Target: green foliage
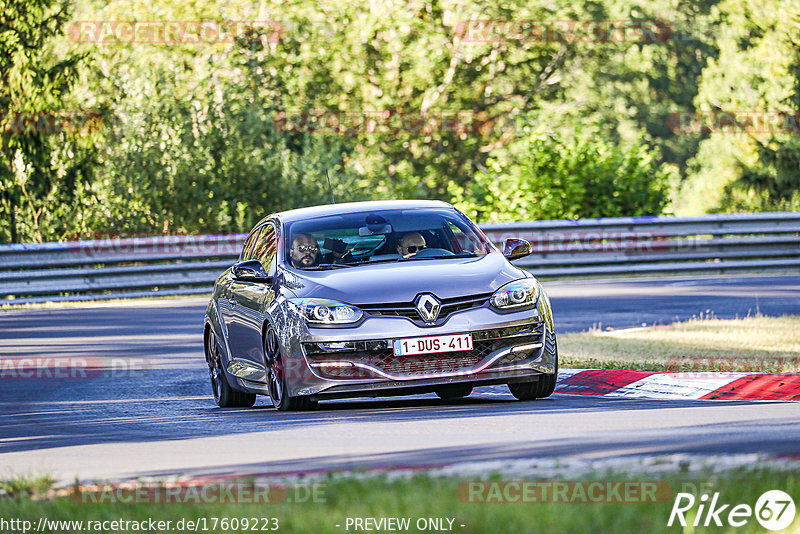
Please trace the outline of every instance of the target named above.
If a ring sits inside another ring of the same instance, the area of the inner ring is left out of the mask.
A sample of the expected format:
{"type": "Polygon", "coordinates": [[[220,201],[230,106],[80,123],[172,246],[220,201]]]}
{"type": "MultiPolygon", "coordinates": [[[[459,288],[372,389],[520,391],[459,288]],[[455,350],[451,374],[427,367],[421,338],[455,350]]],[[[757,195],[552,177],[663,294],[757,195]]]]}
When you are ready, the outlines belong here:
{"type": "Polygon", "coordinates": [[[571,8],[529,7],[529,3],[517,0],[501,8],[470,2],[416,0],[409,2],[349,2],[340,0],[330,3],[323,14],[304,2],[275,2],[269,11],[285,23],[288,32],[276,45],[250,51],[246,58],[247,75],[253,78],[256,95],[281,110],[333,110],[363,115],[383,111],[410,120],[418,116],[434,122],[430,131],[419,132],[407,127],[388,134],[355,130],[344,143],[353,148],[350,155],[373,184],[373,189],[379,196],[446,198],[448,181],[466,183],[485,161],[492,146],[508,143],[510,135],[501,128],[509,114],[534,108],[539,100],[555,98],[560,88],[556,79],[548,76],[575,54],[575,47],[537,41],[510,43],[461,42],[457,25],[479,13],[481,19],[545,19],[579,15],[571,8]],[[442,124],[441,114],[462,113],[467,132],[442,124]]]}
{"type": "Polygon", "coordinates": [[[1,0],[0,5],[0,117],[2,124],[0,135],[0,242],[50,238],[70,227],[74,203],[92,177],[95,162],[91,139],[80,132],[55,132],[56,124],[63,124],[64,114],[79,111],[65,109],[68,94],[78,79],[83,56],[73,54],[61,54],[52,46],[68,16],[67,3],[56,0],[1,0]]]}
{"type": "Polygon", "coordinates": [[[750,212],[759,211],[787,211],[800,210],[800,142],[796,137],[775,136],[768,145],[759,145],[756,152],[758,161],[756,165],[750,166],[743,165],[738,178],[726,186],[718,211],[750,212]]]}
{"type": "Polygon", "coordinates": [[[468,215],[481,222],[569,218],[628,216],[660,213],[668,201],[669,172],[659,165],[651,151],[638,142],[627,150],[593,135],[586,135],[570,138],[546,133],[541,130],[529,132],[524,139],[508,147],[508,153],[501,159],[493,157],[488,163],[488,170],[477,173],[470,186],[463,187],[451,182],[451,190],[457,205],[468,215]]]}
{"type": "Polygon", "coordinates": [[[152,88],[139,94],[143,102],[134,101],[114,126],[106,155],[108,171],[97,191],[102,200],[92,214],[99,226],[102,220],[110,232],[124,234],[211,232],[235,232],[248,229],[263,216],[273,211],[329,201],[325,168],[330,171],[340,200],[358,199],[359,186],[356,176],[345,170],[342,158],[345,152],[337,138],[303,137],[294,148],[274,124],[274,113],[259,103],[248,102],[235,87],[229,87],[216,98],[203,103],[172,96],[179,88],[175,80],[163,75],[152,88]],[[147,107],[146,114],[136,111],[147,107]]]}
{"type": "Polygon", "coordinates": [[[272,27],[239,35],[232,43],[75,43],[62,30],[70,17],[65,0],[0,0],[0,113],[96,110],[103,114],[103,128],[89,133],[0,133],[0,242],[50,240],[109,233],[242,232],[268,212],[328,202],[326,169],[330,172],[337,201],[392,198],[438,198],[455,202],[483,220],[601,216],[793,208],[797,206],[797,144],[793,135],[713,135],[673,132],[667,123],[670,112],[696,110],[775,110],[795,114],[800,107],[799,10],[780,0],[704,0],[693,2],[619,0],[537,3],[515,0],[499,5],[457,0],[331,0],[323,7],[307,0],[251,2],[208,0],[184,3],[76,0],[72,20],[196,21],[200,20],[279,21],[284,29],[279,39],[268,39],[272,27]],[[464,40],[464,21],[626,20],[651,21],[659,33],[657,40],[637,40],[633,34],[613,42],[505,39],[501,30],[487,40],[464,40]],[[325,112],[349,113],[354,118],[339,131],[289,127],[282,117],[325,112]],[[406,122],[427,121],[430,128],[371,131],[356,125],[379,112],[406,122]],[[664,200],[668,181],[679,191],[668,208],[664,200]],[[530,129],[534,116],[541,128],[530,129]]]}
{"type": "Polygon", "coordinates": [[[40,498],[46,495],[56,481],[48,475],[42,477],[28,477],[16,478],[9,480],[0,480],[0,497],[9,499],[34,498],[40,498]]]}
{"type": "Polygon", "coordinates": [[[630,40],[621,40],[583,51],[563,74],[565,90],[563,112],[568,116],[558,120],[570,131],[580,131],[588,124],[602,125],[599,134],[613,142],[641,140],[656,150],[655,157],[661,162],[676,166],[683,178],[688,174],[687,162],[695,154],[702,137],[684,135],[671,131],[668,126],[668,115],[677,110],[692,111],[705,67],[719,55],[718,44],[714,36],[719,22],[716,14],[719,0],[705,0],[678,3],[663,0],[641,3],[624,0],[600,2],[594,5],[593,18],[597,20],[621,20],[648,21],[657,32],[656,42],[637,40],[635,33],[630,40]]]}
{"type": "Polygon", "coordinates": [[[702,140],[696,156],[688,163],[692,169],[676,200],[676,211],[689,213],[698,211],[727,212],[788,210],[800,208],[800,146],[797,139],[797,118],[800,108],[800,4],[777,0],[726,0],[720,4],[719,20],[723,23],[715,35],[720,51],[718,58],[710,62],[704,72],[695,103],[698,109],[720,112],[749,112],[757,117],[764,117],[768,114],[794,116],[785,132],[758,123],[737,133],[715,133],[702,140]]]}
{"type": "MultiPolygon", "coordinates": [[[[800,46],[793,42],[794,54],[794,61],[787,66],[786,77],[790,82],[791,88],[781,103],[784,107],[782,121],[789,131],[772,134],[766,142],[756,141],[755,154],[756,164],[749,165],[740,160],[739,176],[725,187],[724,194],[720,203],[720,211],[747,211],[800,210],[800,141],[797,136],[800,132],[800,68],[800,46]]],[[[793,28],[800,34],[800,13],[793,28]]]]}
{"type": "MultiPolygon", "coordinates": [[[[559,463],[557,459],[540,461],[527,472],[518,470],[476,475],[472,470],[453,476],[419,474],[409,477],[402,470],[381,476],[358,472],[333,475],[314,483],[314,496],[321,496],[307,502],[287,499],[264,506],[235,503],[220,499],[221,503],[194,503],[192,498],[169,505],[155,505],[142,502],[120,503],[115,491],[97,494],[64,492],[46,499],[0,499],[0,514],[5,518],[18,518],[36,524],[44,516],[50,521],[82,521],[85,531],[89,522],[125,520],[138,522],[159,521],[190,521],[213,533],[230,533],[231,518],[243,520],[254,517],[277,518],[281,532],[334,533],[344,529],[334,525],[345,518],[374,517],[412,517],[410,532],[425,532],[414,527],[417,518],[439,518],[444,515],[456,519],[452,530],[470,533],[501,532],[555,532],[567,534],[593,532],[644,532],[655,534],[675,532],[679,527],[667,525],[676,492],[684,488],[711,487],[720,493],[725,503],[755,503],[764,492],[779,488],[795,496],[800,485],[800,476],[792,466],[774,467],[755,462],[750,467],[727,467],[723,464],[658,455],[656,467],[637,459],[616,462],[614,469],[592,469],[592,464],[559,463]],[[615,480],[622,488],[633,487],[632,495],[608,489],[608,502],[594,502],[591,491],[579,482],[599,482],[603,487],[615,480]],[[632,481],[643,480],[658,483],[659,490],[645,499],[632,481]],[[533,491],[503,490],[505,480],[520,481],[533,491]],[[564,487],[577,487],[581,492],[570,490],[561,497],[552,491],[554,481],[564,482],[564,487]],[[473,493],[469,491],[476,479],[487,482],[473,493]],[[95,503],[90,499],[105,495],[107,500],[95,503]]],[[[291,496],[310,491],[312,484],[288,480],[280,482],[291,496]]],[[[753,533],[765,531],[751,516],[747,525],[738,529],[717,527],[719,531],[753,533]]],[[[231,484],[247,488],[252,479],[230,479],[231,484]]],[[[720,515],[723,522],[730,510],[724,510],[720,515]]],[[[692,511],[687,516],[691,528],[692,511]]],[[[143,482],[134,488],[147,488],[143,482]]]]}

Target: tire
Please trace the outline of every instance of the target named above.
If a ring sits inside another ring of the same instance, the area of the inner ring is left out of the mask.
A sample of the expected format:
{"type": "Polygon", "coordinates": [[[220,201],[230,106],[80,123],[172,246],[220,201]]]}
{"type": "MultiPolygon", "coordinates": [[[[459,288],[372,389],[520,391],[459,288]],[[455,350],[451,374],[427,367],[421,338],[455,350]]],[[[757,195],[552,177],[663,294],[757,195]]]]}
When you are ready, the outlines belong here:
{"type": "Polygon", "coordinates": [[[252,407],[255,403],[256,399],[256,395],[239,391],[231,387],[226,376],[222,359],[216,337],[212,329],[209,333],[206,339],[206,357],[210,375],[212,390],[216,404],[220,407],[226,408],[231,407],[252,407]]]}
{"type": "Polygon", "coordinates": [[[437,388],[435,391],[436,395],[441,399],[446,400],[462,398],[469,396],[473,390],[473,386],[469,384],[453,384],[437,388]]]}
{"type": "Polygon", "coordinates": [[[558,371],[558,357],[556,354],[555,361],[555,369],[553,374],[541,374],[537,381],[507,384],[512,395],[519,400],[524,401],[528,401],[536,399],[546,398],[553,394],[556,386],[558,371]]]}
{"type": "Polygon", "coordinates": [[[268,389],[273,406],[279,411],[301,411],[310,409],[316,406],[316,402],[304,396],[290,396],[289,394],[284,362],[277,333],[271,325],[267,330],[264,337],[264,351],[267,374],[268,389]]]}

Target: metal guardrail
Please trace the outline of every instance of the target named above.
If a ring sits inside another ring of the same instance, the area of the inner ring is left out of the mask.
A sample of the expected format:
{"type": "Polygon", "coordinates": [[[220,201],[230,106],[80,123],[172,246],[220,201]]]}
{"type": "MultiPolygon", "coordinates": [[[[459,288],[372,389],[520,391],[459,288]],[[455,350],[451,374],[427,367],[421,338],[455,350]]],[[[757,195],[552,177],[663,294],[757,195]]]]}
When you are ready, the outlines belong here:
{"type": "MultiPolygon", "coordinates": [[[[543,221],[485,224],[480,226],[491,240],[498,244],[508,237],[524,238],[532,243],[533,254],[515,262],[536,275],[546,278],[580,276],[619,276],[639,274],[702,272],[711,273],[800,269],[800,212],[770,213],[689,217],[637,217],[543,221]]],[[[207,293],[217,276],[237,258],[247,234],[148,237],[34,244],[0,245],[0,304],[207,293]]]]}
{"type": "Polygon", "coordinates": [[[593,276],[683,272],[702,272],[717,273],[800,269],[800,212],[771,212],[773,213],[708,215],[695,217],[636,217],[543,221],[482,225],[482,230],[497,244],[508,237],[517,237],[531,241],[534,253],[516,263],[541,277],[593,276]]]}

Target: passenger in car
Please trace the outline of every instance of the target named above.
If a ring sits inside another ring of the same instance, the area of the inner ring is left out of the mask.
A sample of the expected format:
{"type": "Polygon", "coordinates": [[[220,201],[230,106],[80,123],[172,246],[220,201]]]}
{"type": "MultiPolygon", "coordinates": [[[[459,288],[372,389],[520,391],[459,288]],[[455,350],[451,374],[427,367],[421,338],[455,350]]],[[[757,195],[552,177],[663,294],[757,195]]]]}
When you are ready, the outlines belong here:
{"type": "Polygon", "coordinates": [[[319,247],[314,237],[308,234],[297,234],[292,241],[292,246],[290,252],[290,258],[292,266],[299,268],[303,268],[310,267],[316,264],[319,247]]]}

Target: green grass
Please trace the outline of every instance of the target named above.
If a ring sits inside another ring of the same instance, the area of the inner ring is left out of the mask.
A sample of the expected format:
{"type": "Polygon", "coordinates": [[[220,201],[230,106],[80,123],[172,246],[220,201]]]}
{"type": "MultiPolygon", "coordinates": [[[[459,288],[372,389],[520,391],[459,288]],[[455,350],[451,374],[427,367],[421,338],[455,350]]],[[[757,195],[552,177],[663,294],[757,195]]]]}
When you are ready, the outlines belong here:
{"type": "Polygon", "coordinates": [[[780,372],[800,372],[800,316],[765,317],[760,315],[741,319],[725,320],[713,318],[700,318],[652,328],[614,331],[594,329],[588,332],[559,335],[560,365],[565,368],[617,368],[662,371],[780,372]]]}
{"type": "MultiPolygon", "coordinates": [[[[720,502],[754,506],[759,495],[768,490],[781,489],[800,501],[800,475],[796,472],[754,468],[739,469],[719,473],[686,474],[677,472],[657,476],[643,475],[626,476],[603,474],[587,476],[581,480],[614,480],[661,481],[669,484],[660,502],[607,503],[494,503],[466,502],[464,490],[458,491],[460,479],[422,476],[391,481],[384,478],[346,479],[324,479],[324,502],[256,505],[107,504],[83,503],[68,496],[52,497],[40,486],[41,494],[32,494],[28,491],[15,491],[0,499],[0,517],[28,520],[36,523],[41,516],[53,520],[163,520],[214,518],[278,518],[281,532],[344,532],[346,517],[410,517],[413,523],[419,518],[455,517],[454,532],[470,533],[551,532],[599,533],[642,532],[674,532],[679,529],[666,527],[675,492],[701,487],[720,492],[720,502]]],[[[746,527],[738,528],[695,529],[696,532],[765,532],[752,517],[746,527]]],[[[25,483],[11,482],[8,487],[27,487],[25,483]]],[[[226,532],[222,528],[210,529],[206,532],[226,532]]],[[[793,525],[797,533],[797,519],[793,525]]]]}
{"type": "Polygon", "coordinates": [[[29,496],[39,498],[50,490],[54,482],[53,478],[47,477],[39,477],[37,478],[19,478],[6,481],[0,481],[0,495],[7,497],[24,497],[29,496]]]}

